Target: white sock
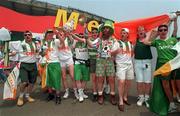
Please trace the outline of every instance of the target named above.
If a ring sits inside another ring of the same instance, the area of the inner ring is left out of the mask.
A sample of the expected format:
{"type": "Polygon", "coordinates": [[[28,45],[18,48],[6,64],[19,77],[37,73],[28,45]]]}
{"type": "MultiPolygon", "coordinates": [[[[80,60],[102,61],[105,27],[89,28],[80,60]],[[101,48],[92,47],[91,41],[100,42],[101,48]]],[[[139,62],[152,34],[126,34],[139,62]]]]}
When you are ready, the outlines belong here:
{"type": "Polygon", "coordinates": [[[69,88],[66,88],[65,91],[69,91],[69,88]]]}
{"type": "Polygon", "coordinates": [[[25,97],[28,98],[30,94],[28,92],[27,94],[26,92],[25,97]]]}
{"type": "Polygon", "coordinates": [[[141,94],[140,96],[139,94],[139,97],[143,97],[145,96],[141,94]]]}
{"type": "Polygon", "coordinates": [[[21,92],[20,93],[19,97],[22,98],[23,98],[24,94],[25,93],[21,92]]]}
{"type": "Polygon", "coordinates": [[[100,95],[102,95],[104,93],[101,91],[97,93],[100,95]]]}
{"type": "Polygon", "coordinates": [[[93,92],[93,95],[97,95],[97,92],[93,92]]]}
{"type": "Polygon", "coordinates": [[[145,101],[149,100],[149,95],[145,94],[145,101]]]}
{"type": "Polygon", "coordinates": [[[115,92],[110,92],[111,95],[115,95],[115,92]]]}

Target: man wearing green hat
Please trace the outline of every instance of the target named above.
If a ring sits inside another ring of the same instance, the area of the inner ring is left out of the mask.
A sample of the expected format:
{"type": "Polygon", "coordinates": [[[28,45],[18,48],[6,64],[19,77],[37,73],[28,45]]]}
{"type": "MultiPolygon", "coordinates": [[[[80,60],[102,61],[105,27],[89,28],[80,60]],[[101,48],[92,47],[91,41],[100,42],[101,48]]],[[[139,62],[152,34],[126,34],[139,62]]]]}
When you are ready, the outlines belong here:
{"type": "Polygon", "coordinates": [[[106,21],[102,27],[100,29],[100,33],[102,33],[100,37],[97,42],[92,44],[96,44],[97,51],[98,53],[96,63],[96,76],[98,79],[98,102],[101,106],[102,105],[104,101],[103,92],[103,86],[104,80],[107,76],[110,86],[110,91],[111,89],[110,96],[110,102],[114,105],[116,104],[115,97],[115,82],[114,75],[115,71],[114,66],[114,61],[112,56],[111,55],[111,50],[112,50],[114,46],[115,40],[112,36],[112,35],[114,32],[113,22],[111,21],[106,21]]]}

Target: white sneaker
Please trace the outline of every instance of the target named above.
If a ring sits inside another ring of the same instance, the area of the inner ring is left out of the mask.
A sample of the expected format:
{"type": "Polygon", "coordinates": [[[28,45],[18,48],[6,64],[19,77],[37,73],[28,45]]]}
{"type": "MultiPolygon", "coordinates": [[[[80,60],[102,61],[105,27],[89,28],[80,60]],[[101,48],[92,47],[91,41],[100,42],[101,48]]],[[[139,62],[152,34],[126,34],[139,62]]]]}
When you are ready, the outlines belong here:
{"type": "Polygon", "coordinates": [[[149,96],[150,95],[145,95],[144,100],[146,107],[149,108],[149,102],[148,104],[149,96]]]}
{"type": "Polygon", "coordinates": [[[144,96],[140,96],[138,97],[137,106],[142,106],[145,101],[144,96]]]}
{"type": "Polygon", "coordinates": [[[69,91],[70,90],[66,89],[63,97],[65,99],[67,99],[69,95],[69,91]]]}
{"type": "Polygon", "coordinates": [[[83,102],[84,100],[83,94],[83,90],[81,89],[78,90],[79,94],[79,102],[83,102]]]}
{"type": "Polygon", "coordinates": [[[177,107],[174,102],[171,102],[169,106],[168,112],[175,112],[177,109],[177,107]]]}
{"type": "Polygon", "coordinates": [[[79,95],[78,94],[77,89],[74,89],[74,95],[76,99],[79,99],[79,95]]]}
{"type": "Polygon", "coordinates": [[[88,97],[89,96],[83,93],[85,92],[82,92],[83,96],[83,98],[87,99],[88,97]]]}
{"type": "Polygon", "coordinates": [[[147,108],[149,108],[149,104],[146,99],[145,104],[147,108]]]}

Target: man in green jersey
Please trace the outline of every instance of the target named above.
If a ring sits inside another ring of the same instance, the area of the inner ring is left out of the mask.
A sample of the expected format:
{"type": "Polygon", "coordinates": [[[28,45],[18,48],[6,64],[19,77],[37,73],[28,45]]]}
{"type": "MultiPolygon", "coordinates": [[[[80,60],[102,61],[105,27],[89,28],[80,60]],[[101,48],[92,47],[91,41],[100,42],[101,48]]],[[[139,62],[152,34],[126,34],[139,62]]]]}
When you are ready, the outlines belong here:
{"type": "MultiPolygon", "coordinates": [[[[149,101],[150,109],[150,110],[160,115],[167,115],[168,111],[170,112],[175,111],[177,107],[175,105],[173,101],[172,90],[171,92],[170,81],[172,76],[169,74],[165,75],[161,75],[154,78],[152,94],[150,98],[150,103],[149,101]]],[[[156,47],[158,56],[157,59],[156,69],[160,67],[167,62],[172,59],[176,56],[176,51],[172,49],[171,49],[177,42],[176,36],[177,32],[177,18],[178,17],[174,18],[174,30],[171,38],[167,36],[168,32],[168,26],[166,25],[161,25],[158,27],[158,31],[152,31],[150,37],[149,42],[146,42],[144,41],[145,44],[149,44],[152,46],[156,47]],[[159,36],[160,39],[156,39],[152,41],[150,40],[159,36]]],[[[180,82],[178,79],[177,82],[180,82]]]]}

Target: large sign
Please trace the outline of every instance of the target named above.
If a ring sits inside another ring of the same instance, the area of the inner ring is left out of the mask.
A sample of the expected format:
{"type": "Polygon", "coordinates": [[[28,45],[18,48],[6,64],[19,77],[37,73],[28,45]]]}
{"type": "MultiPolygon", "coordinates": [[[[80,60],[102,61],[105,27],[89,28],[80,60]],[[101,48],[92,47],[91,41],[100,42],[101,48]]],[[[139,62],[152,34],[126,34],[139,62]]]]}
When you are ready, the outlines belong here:
{"type": "MultiPolygon", "coordinates": [[[[81,22],[81,20],[85,20],[86,19],[81,19],[79,16],[81,15],[77,12],[72,12],[69,17],[68,19],[67,15],[67,11],[62,9],[58,9],[58,10],[55,22],[54,27],[58,27],[63,25],[68,22],[72,20],[74,20],[74,29],[76,30],[78,24],[79,24],[83,26],[81,22]],[[61,23],[62,21],[62,25],[61,23]]],[[[89,22],[87,25],[88,31],[91,31],[92,26],[93,27],[98,28],[99,24],[98,21],[94,20],[90,21],[89,22]]]]}

